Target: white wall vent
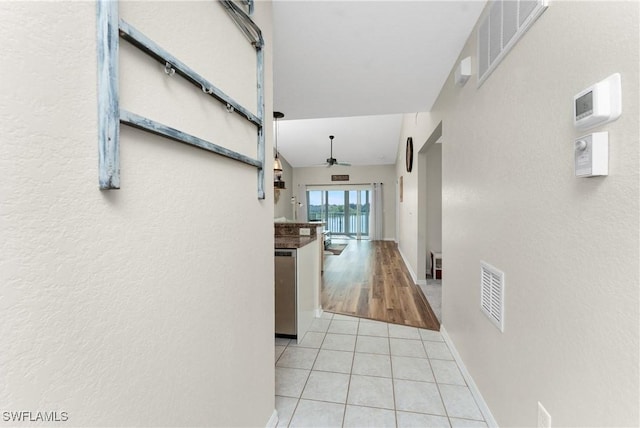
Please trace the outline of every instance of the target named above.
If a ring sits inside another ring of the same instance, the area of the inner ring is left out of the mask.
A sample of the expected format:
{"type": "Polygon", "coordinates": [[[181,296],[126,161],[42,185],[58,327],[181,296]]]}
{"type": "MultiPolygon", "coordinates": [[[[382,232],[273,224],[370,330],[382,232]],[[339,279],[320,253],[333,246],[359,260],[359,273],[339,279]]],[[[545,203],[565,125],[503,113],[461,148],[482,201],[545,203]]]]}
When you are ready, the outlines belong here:
{"type": "Polygon", "coordinates": [[[548,0],[493,0],[481,20],[477,30],[478,78],[478,88],[485,81],[519,39],[548,7],[548,0]]]}
{"type": "Polygon", "coordinates": [[[501,332],[504,332],[504,273],[492,266],[484,262],[481,262],[481,309],[490,320],[499,328],[501,332]]]}

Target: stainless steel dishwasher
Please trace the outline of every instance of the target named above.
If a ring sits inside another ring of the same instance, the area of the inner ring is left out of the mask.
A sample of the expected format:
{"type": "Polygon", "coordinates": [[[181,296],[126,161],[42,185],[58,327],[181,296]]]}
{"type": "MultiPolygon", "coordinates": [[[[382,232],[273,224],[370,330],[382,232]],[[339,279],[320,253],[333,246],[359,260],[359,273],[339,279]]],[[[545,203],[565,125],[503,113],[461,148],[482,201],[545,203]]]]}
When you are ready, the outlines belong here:
{"type": "Polygon", "coordinates": [[[294,338],[297,333],[297,321],[296,312],[297,308],[296,283],[296,255],[297,251],[294,249],[279,249],[275,251],[275,333],[280,336],[294,338]]]}

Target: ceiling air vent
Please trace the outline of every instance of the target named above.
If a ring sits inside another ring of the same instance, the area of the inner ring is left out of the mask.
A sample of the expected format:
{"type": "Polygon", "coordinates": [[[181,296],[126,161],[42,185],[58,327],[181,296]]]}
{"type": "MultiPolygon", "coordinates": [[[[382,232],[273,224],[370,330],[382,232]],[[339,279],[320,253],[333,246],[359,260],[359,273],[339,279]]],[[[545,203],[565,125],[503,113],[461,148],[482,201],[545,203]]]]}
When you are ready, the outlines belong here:
{"type": "Polygon", "coordinates": [[[501,332],[504,332],[504,273],[484,262],[481,262],[481,309],[490,320],[499,328],[501,332]]]}
{"type": "Polygon", "coordinates": [[[480,21],[477,32],[478,76],[478,87],[483,83],[516,43],[546,9],[548,5],[548,0],[493,0],[480,21]]]}

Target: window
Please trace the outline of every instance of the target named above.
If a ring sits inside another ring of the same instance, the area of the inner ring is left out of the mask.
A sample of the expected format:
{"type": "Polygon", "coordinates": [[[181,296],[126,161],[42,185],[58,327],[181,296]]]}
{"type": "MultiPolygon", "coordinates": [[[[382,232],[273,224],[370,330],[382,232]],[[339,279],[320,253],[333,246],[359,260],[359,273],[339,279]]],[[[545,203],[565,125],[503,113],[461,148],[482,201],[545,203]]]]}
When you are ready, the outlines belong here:
{"type": "Polygon", "coordinates": [[[348,190],[342,189],[340,190],[307,190],[307,212],[309,221],[325,221],[327,230],[334,236],[356,237],[358,239],[369,237],[370,210],[370,190],[348,190]]]}

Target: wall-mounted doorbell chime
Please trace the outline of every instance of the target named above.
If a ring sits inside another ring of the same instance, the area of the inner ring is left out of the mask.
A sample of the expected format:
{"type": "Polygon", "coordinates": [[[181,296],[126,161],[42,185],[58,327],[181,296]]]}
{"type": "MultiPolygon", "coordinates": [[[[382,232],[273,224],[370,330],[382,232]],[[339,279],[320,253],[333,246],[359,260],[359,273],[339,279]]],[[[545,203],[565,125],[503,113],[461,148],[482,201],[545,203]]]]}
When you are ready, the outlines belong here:
{"type": "MultiPolygon", "coordinates": [[[[574,114],[574,126],[581,131],[593,128],[616,120],[621,114],[621,78],[619,73],[615,73],[603,80],[587,88],[575,95],[573,104],[574,114]]],[[[595,132],[578,138],[574,142],[574,164],[576,177],[585,177],[604,176],[608,175],[608,132],[595,132]]]]}

